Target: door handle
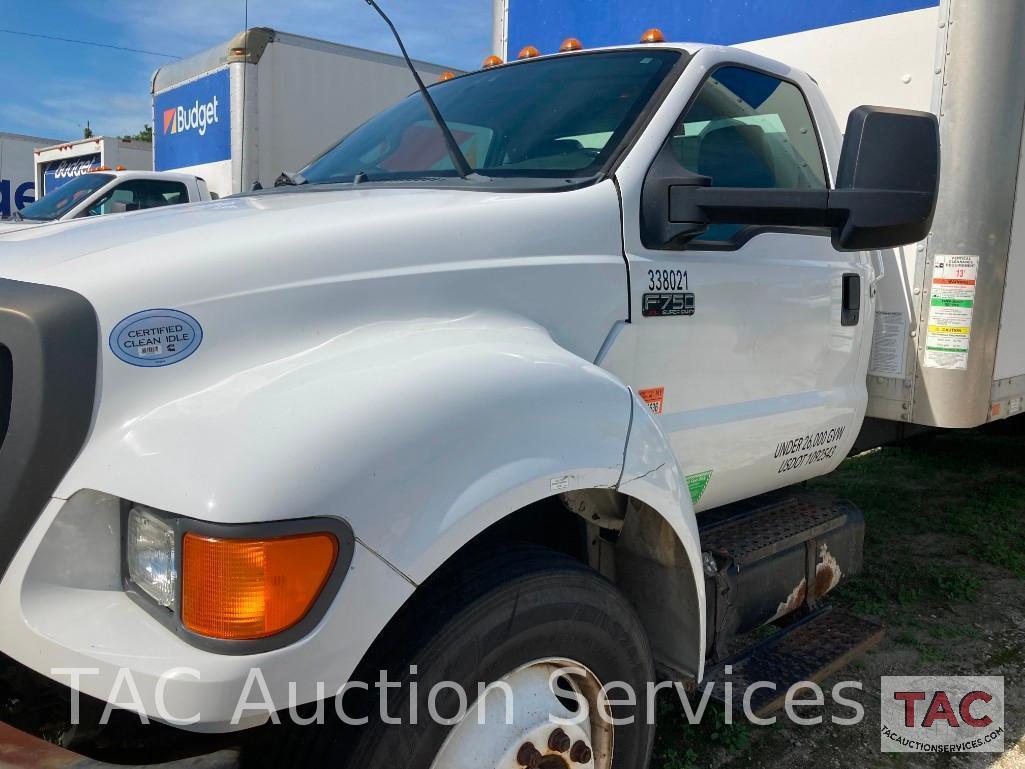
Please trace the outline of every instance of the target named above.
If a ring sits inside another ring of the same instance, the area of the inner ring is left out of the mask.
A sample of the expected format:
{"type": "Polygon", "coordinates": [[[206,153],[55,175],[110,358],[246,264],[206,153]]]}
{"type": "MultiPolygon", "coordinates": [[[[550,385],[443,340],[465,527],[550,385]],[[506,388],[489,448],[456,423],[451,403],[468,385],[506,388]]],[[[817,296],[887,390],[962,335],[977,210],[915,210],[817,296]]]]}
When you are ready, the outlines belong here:
{"type": "Polygon", "coordinates": [[[842,278],[842,297],[841,326],[854,326],[858,324],[860,316],[861,298],[861,275],[854,273],[845,273],[842,278]]]}

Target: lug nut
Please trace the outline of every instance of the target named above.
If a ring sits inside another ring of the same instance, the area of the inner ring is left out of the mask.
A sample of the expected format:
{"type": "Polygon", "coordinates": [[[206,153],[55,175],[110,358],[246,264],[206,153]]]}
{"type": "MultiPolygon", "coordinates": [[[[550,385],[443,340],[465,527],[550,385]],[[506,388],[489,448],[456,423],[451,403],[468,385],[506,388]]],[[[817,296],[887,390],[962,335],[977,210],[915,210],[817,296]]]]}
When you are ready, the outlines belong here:
{"type": "Polygon", "coordinates": [[[565,752],[570,749],[571,743],[570,737],[566,734],[562,728],[556,728],[551,734],[548,741],[548,747],[553,751],[561,753],[565,752]]]}
{"type": "Polygon", "coordinates": [[[592,750],[582,741],[577,741],[572,747],[570,754],[570,759],[576,763],[585,764],[591,761],[592,757],[592,750]]]}
{"type": "Polygon", "coordinates": [[[543,756],[531,742],[525,742],[519,749],[517,753],[516,760],[520,765],[529,769],[538,769],[543,756]]]}

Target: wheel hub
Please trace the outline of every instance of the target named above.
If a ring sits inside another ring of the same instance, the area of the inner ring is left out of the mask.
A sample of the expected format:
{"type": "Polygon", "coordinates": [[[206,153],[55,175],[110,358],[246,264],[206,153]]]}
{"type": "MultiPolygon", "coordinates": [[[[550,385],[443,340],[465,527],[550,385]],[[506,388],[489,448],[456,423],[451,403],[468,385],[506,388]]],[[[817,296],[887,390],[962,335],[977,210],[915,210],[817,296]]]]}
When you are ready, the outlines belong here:
{"type": "Polygon", "coordinates": [[[598,714],[608,712],[600,681],[582,665],[566,660],[543,660],[520,667],[491,685],[453,728],[434,761],[431,769],[479,769],[483,767],[499,769],[609,769],[612,756],[612,728],[598,714]]]}

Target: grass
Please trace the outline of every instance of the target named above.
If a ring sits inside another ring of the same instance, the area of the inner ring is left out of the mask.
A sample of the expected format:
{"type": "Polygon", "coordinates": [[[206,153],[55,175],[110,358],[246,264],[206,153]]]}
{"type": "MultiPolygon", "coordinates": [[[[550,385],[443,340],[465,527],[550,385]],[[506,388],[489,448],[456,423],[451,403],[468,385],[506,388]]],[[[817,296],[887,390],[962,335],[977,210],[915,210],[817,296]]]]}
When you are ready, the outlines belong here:
{"type": "MultiPolygon", "coordinates": [[[[861,508],[866,518],[865,565],[863,573],[837,591],[833,600],[854,613],[879,619],[887,628],[893,647],[914,652],[918,668],[954,666],[953,658],[966,643],[980,642],[982,631],[964,618],[963,609],[984,597],[996,579],[1025,579],[1025,440],[1020,436],[1002,436],[983,431],[950,431],[906,447],[880,449],[846,460],[836,472],[807,484],[809,488],[848,498],[861,508]]],[[[779,762],[780,743],[771,737],[783,727],[757,727],[742,723],[726,724],[721,710],[709,712],[701,724],[688,725],[679,706],[667,701],[660,715],[653,769],[688,769],[699,766],[757,766],[779,762]]],[[[1014,646],[990,652],[987,667],[1020,666],[1025,662],[1025,651],[1014,646]]],[[[874,754],[854,763],[904,766],[901,756],[874,754]]]]}

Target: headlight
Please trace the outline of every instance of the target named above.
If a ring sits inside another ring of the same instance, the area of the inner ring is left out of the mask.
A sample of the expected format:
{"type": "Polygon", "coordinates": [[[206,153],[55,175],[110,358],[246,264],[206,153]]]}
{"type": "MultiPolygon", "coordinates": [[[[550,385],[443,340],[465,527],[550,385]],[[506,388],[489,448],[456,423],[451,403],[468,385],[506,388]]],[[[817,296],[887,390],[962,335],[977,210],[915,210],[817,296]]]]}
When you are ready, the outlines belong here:
{"type": "Polygon", "coordinates": [[[293,643],[311,630],[321,620],[352,562],[356,541],[348,524],[340,519],[325,517],[233,524],[202,521],[157,510],[127,501],[122,526],[124,546],[122,576],[126,593],[153,617],[193,645],[227,653],[253,653],[293,643]]]}
{"type": "Polygon", "coordinates": [[[133,507],[128,516],[126,544],[126,558],[129,578],[139,588],[160,605],[172,610],[176,610],[177,578],[175,567],[175,548],[176,538],[174,530],[152,513],[140,507],[133,507]]]}

